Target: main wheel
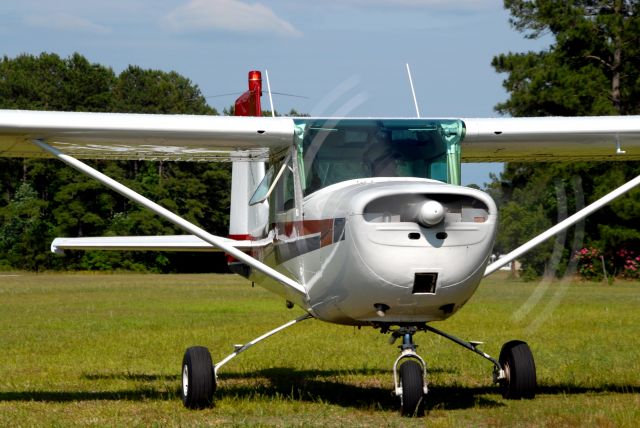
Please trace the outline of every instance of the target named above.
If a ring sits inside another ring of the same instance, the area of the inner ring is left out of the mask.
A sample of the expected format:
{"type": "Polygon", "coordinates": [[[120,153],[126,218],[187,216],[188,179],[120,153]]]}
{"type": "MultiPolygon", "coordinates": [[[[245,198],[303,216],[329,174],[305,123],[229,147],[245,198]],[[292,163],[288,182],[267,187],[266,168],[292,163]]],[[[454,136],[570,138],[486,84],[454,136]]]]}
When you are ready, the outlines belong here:
{"type": "Polygon", "coordinates": [[[215,376],[210,353],[206,347],[197,346],[188,348],[185,353],[182,364],[182,384],[181,393],[184,406],[191,409],[199,409],[207,407],[211,405],[216,387],[215,376]]]}
{"type": "Polygon", "coordinates": [[[423,379],[423,370],[420,364],[414,360],[408,360],[400,366],[399,373],[402,390],[401,405],[401,412],[402,416],[415,417],[420,417],[424,415],[424,402],[423,379]]]}
{"type": "Polygon", "coordinates": [[[511,399],[531,399],[535,397],[536,389],[537,385],[535,364],[532,353],[527,343],[518,340],[514,340],[504,344],[501,351],[499,359],[500,364],[505,372],[506,378],[501,381],[501,392],[504,398],[511,399]]]}

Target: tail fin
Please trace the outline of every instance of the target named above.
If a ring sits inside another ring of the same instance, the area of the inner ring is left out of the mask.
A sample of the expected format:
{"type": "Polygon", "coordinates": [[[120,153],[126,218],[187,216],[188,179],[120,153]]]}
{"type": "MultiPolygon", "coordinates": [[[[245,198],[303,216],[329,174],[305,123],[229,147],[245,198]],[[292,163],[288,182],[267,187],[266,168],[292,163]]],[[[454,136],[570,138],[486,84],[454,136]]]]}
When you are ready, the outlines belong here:
{"type": "MultiPolygon", "coordinates": [[[[232,165],[232,180],[229,237],[238,240],[248,240],[260,237],[268,221],[268,207],[265,203],[249,206],[249,200],[265,174],[265,162],[235,161],[232,165]]],[[[249,71],[249,90],[244,93],[235,101],[234,116],[262,116],[261,106],[262,84],[260,71],[249,71]]],[[[246,276],[249,274],[233,267],[236,263],[231,257],[228,261],[231,269],[246,276]]]]}

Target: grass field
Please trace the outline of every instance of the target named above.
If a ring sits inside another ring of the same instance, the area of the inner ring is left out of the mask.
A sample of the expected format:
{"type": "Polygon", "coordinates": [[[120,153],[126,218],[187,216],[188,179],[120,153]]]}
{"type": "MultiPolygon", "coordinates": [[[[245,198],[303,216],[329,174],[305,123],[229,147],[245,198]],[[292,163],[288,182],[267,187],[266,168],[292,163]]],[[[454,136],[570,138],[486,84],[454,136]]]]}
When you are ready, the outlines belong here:
{"type": "Polygon", "coordinates": [[[197,344],[208,346],[215,361],[231,352],[233,343],[243,343],[302,313],[299,309],[287,310],[283,301],[233,275],[42,275],[24,274],[17,276],[0,275],[0,426],[83,425],[113,426],[234,425],[323,426],[593,426],[637,426],[640,422],[640,352],[637,341],[640,330],[640,283],[617,282],[613,285],[576,283],[565,286],[553,283],[543,293],[543,284],[514,282],[503,279],[486,280],[468,305],[450,320],[434,325],[465,339],[485,341],[484,350],[497,357],[502,343],[518,337],[531,344],[538,370],[539,393],[535,400],[505,401],[491,382],[491,363],[433,334],[416,334],[419,353],[428,361],[431,393],[427,397],[427,418],[418,421],[399,417],[397,400],[391,396],[392,383],[391,366],[399,351],[378,331],[332,325],[310,319],[245,352],[222,369],[214,408],[198,411],[184,410],[179,398],[181,358],[186,347],[197,344]],[[528,314],[520,313],[523,304],[537,295],[541,298],[528,314]]]}

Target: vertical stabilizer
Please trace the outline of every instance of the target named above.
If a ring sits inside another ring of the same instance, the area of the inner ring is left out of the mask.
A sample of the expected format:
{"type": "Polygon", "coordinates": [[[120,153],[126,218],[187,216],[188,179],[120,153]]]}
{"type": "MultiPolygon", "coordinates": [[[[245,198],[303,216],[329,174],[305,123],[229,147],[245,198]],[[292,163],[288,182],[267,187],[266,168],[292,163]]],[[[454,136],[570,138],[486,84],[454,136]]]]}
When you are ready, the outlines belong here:
{"type": "Polygon", "coordinates": [[[233,161],[232,170],[231,201],[229,235],[230,238],[242,240],[251,239],[251,236],[260,237],[262,230],[267,223],[268,219],[267,217],[268,213],[267,202],[249,206],[248,203],[256,188],[264,176],[265,172],[264,162],[233,161]]]}
{"type": "MultiPolygon", "coordinates": [[[[237,161],[232,164],[232,180],[229,237],[235,239],[251,239],[251,235],[259,238],[268,220],[268,208],[264,202],[250,207],[248,203],[253,193],[265,174],[265,162],[237,161]]],[[[262,116],[260,99],[262,92],[262,83],[260,71],[250,71],[248,81],[249,89],[236,100],[234,114],[238,116],[262,116]]]]}

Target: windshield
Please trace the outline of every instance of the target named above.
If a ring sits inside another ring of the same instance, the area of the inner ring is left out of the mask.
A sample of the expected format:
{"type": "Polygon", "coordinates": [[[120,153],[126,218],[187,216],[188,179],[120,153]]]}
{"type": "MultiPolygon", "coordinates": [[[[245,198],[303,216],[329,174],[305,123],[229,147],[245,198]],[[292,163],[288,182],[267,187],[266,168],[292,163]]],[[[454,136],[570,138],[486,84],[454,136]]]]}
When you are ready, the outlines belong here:
{"type": "Polygon", "coordinates": [[[297,131],[299,158],[303,192],[305,196],[329,185],[352,179],[374,177],[416,177],[433,179],[459,185],[460,169],[459,143],[463,135],[464,125],[458,120],[398,119],[383,120],[373,119],[307,119],[301,118],[295,120],[297,131]]]}

